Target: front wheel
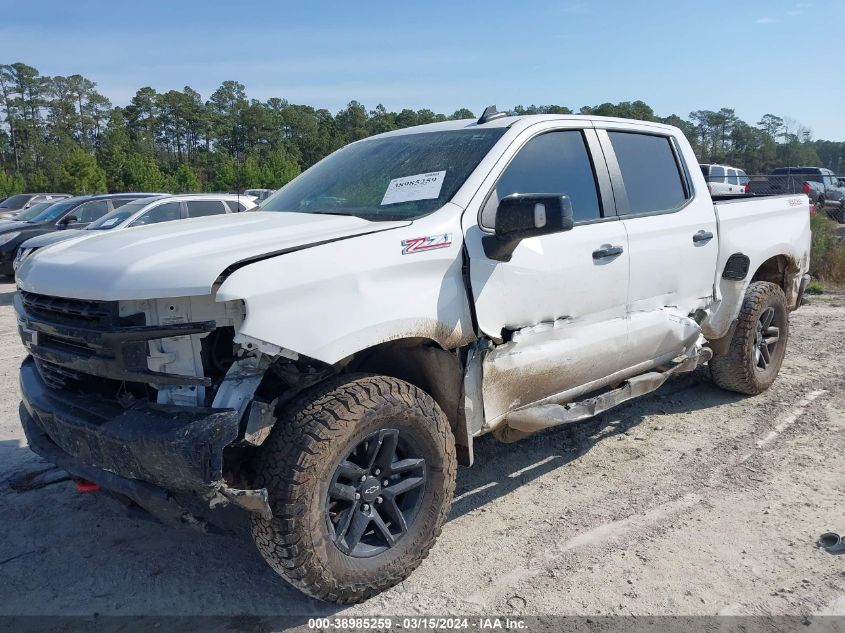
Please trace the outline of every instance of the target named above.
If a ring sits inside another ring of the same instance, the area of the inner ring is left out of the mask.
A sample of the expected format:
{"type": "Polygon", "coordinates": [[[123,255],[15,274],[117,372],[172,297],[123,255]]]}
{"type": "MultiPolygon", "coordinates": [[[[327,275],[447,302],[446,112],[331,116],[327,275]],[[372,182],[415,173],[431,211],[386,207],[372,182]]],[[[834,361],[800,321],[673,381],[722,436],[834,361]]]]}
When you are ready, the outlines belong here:
{"type": "Polygon", "coordinates": [[[454,441],[445,414],[429,395],[409,383],[389,377],[355,375],[337,378],[314,389],[286,408],[257,458],[257,484],[268,489],[273,516],[270,521],[252,514],[252,533],[260,553],[275,571],[296,587],[313,597],[339,603],[358,603],[404,580],[425,558],[441,530],[453,493],[456,470],[454,441]]]}
{"type": "Polygon", "coordinates": [[[777,376],[785,354],[789,327],[785,296],[780,286],[767,282],[753,282],[748,287],[727,354],[715,354],[709,363],[712,377],[717,385],[727,390],[755,396],[769,388],[777,376]]]}

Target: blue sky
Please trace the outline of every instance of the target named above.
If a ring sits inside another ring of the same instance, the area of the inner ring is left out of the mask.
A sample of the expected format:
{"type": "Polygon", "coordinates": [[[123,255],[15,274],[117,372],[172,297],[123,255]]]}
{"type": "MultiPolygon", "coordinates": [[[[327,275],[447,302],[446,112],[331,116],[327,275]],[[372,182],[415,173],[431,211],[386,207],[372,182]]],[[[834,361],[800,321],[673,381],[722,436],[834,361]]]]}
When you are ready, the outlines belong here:
{"type": "Polygon", "coordinates": [[[97,82],[99,89],[117,105],[124,105],[139,87],[149,85],[161,91],[190,85],[206,98],[224,79],[235,79],[245,84],[250,97],[263,99],[275,96],[336,111],[354,98],[372,109],[380,102],[390,109],[427,107],[446,114],[465,106],[478,113],[491,102],[503,109],[518,104],[558,104],[574,107],[642,98],[661,115],[732,106],[743,120],[754,123],[768,111],[811,127],[814,137],[845,141],[845,81],[842,55],[845,3],[840,0],[653,1],[565,0],[554,2],[380,2],[298,2],[190,0],[96,1],[42,1],[0,0],[0,63],[23,61],[50,75],[80,73],[97,82]]]}

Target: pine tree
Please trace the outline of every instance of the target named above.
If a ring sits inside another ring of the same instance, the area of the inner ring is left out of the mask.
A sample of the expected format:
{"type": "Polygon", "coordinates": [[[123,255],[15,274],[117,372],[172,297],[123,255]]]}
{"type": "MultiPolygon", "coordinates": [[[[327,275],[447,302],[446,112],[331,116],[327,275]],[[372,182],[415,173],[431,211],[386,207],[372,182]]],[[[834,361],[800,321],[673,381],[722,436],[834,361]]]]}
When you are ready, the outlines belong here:
{"type": "Polygon", "coordinates": [[[105,192],[107,187],[105,173],[99,166],[94,156],[78,147],[73,149],[61,167],[60,184],[65,191],[75,194],[92,194],[105,192]]]}

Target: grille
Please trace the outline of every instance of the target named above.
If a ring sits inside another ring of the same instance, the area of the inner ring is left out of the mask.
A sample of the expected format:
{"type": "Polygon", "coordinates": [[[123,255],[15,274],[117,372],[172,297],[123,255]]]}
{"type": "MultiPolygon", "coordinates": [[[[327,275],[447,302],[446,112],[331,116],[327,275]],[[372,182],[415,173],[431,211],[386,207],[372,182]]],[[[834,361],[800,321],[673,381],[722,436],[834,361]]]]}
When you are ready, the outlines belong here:
{"type": "Polygon", "coordinates": [[[36,365],[40,375],[48,387],[55,389],[63,389],[68,387],[70,383],[75,383],[80,381],[84,377],[81,373],[55,364],[36,359],[36,365]]]}
{"type": "Polygon", "coordinates": [[[62,298],[21,291],[21,296],[26,312],[31,315],[52,322],[83,327],[100,326],[109,326],[115,324],[118,316],[118,305],[116,301],[98,301],[62,298]]]}

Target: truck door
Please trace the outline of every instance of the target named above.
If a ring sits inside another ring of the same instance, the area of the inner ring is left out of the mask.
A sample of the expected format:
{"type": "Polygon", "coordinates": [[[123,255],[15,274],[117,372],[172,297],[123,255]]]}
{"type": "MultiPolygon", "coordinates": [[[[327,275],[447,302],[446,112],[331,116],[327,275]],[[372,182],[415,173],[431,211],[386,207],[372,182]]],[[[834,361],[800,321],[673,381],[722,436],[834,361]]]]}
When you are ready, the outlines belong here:
{"type": "Polygon", "coordinates": [[[717,220],[711,198],[705,191],[695,192],[677,140],[668,135],[607,129],[597,131],[606,155],[618,211],[628,236],[630,259],[630,276],[628,290],[629,343],[624,364],[633,365],[657,360],[664,362],[679,354],[698,337],[699,329],[693,318],[697,310],[712,304],[718,251],[717,220]]]}
{"type": "Polygon", "coordinates": [[[464,216],[465,241],[470,258],[470,277],[478,324],[482,332],[499,344],[485,356],[482,386],[486,421],[490,424],[513,409],[603,378],[619,369],[627,338],[625,312],[628,278],[628,247],[624,226],[615,216],[607,169],[593,129],[559,129],[561,122],[555,122],[558,129],[543,130],[515,141],[485,181],[464,216]],[[545,193],[566,194],[572,200],[575,223],[573,230],[520,241],[508,263],[486,258],[480,238],[492,232],[494,212],[500,199],[513,193],[545,193]]]}

